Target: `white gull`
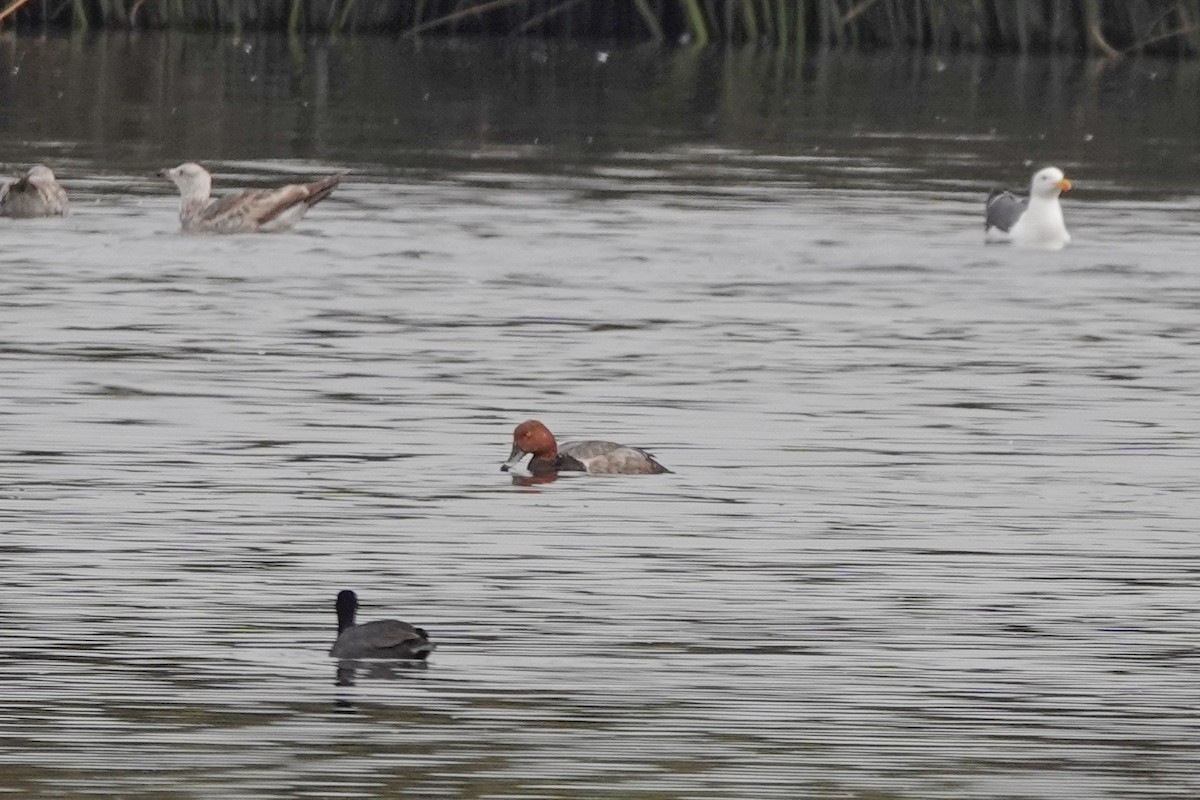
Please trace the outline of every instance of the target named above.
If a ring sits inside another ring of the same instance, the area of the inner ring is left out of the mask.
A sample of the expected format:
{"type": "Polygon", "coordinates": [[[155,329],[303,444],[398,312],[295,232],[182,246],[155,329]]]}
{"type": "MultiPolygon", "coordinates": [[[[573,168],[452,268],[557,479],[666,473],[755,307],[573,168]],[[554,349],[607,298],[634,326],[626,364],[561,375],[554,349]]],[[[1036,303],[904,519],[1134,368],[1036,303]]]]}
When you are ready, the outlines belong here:
{"type": "Polygon", "coordinates": [[[1061,249],[1072,240],[1066,228],[1059,199],[1061,193],[1070,189],[1072,184],[1057,167],[1048,167],[1036,172],[1032,178],[1028,203],[1006,191],[995,189],[989,194],[986,205],[985,236],[1009,241],[1021,246],[1055,250],[1061,249]]]}

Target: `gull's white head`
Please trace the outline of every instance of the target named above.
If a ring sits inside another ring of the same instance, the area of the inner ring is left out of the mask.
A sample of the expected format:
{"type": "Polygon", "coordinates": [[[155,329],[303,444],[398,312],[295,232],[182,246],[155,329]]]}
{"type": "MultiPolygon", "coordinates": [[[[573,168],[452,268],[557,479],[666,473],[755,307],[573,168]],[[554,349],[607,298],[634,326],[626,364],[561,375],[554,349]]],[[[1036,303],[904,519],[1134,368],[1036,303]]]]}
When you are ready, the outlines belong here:
{"type": "Polygon", "coordinates": [[[169,179],[175,183],[183,197],[207,198],[211,191],[211,177],[207,170],[194,162],[186,162],[174,168],[161,170],[159,175],[169,179]]]}
{"type": "Polygon", "coordinates": [[[40,182],[51,183],[55,182],[55,175],[51,169],[43,165],[36,165],[29,170],[26,177],[32,182],[36,183],[40,182]]]}
{"type": "Polygon", "coordinates": [[[1030,191],[1031,197],[1053,198],[1058,197],[1061,193],[1071,189],[1071,183],[1065,176],[1062,170],[1056,167],[1047,167],[1035,173],[1032,179],[1030,191]]]}

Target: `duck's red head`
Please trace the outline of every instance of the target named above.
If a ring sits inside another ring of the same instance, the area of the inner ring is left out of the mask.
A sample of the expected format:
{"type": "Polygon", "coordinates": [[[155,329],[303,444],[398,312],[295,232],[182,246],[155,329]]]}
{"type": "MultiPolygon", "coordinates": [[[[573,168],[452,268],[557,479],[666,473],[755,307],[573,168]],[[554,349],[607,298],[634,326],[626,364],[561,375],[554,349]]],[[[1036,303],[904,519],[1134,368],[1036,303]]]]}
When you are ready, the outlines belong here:
{"type": "Polygon", "coordinates": [[[534,458],[553,461],[557,458],[557,444],[553,435],[544,424],[536,420],[527,420],[516,427],[513,436],[513,447],[509,458],[501,467],[502,471],[506,471],[516,464],[520,462],[525,454],[532,454],[534,458]]]}

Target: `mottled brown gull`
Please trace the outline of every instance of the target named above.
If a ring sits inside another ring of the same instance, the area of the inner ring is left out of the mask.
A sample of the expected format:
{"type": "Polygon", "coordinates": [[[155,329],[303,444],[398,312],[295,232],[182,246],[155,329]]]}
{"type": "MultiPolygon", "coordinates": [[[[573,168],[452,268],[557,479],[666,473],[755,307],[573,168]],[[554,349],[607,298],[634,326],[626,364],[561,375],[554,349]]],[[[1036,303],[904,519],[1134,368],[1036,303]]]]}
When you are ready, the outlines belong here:
{"type": "Polygon", "coordinates": [[[1048,167],[1037,172],[1032,178],[1028,202],[1002,190],[993,190],[988,196],[985,213],[985,237],[1009,240],[1018,245],[1056,250],[1062,248],[1072,240],[1066,228],[1059,198],[1061,193],[1070,189],[1071,185],[1061,170],[1055,167],[1048,167]]]}
{"type": "Polygon", "coordinates": [[[342,174],[332,175],[311,183],[287,185],[272,189],[251,189],[215,199],[211,197],[211,175],[199,164],[188,162],[174,168],[163,170],[158,174],[175,182],[181,194],[180,217],[182,228],[187,233],[220,233],[277,232],[290,230],[313,205],[329,196],[342,179],[342,174]]]}
{"type": "Polygon", "coordinates": [[[27,218],[65,215],[68,203],[66,192],[58,182],[52,170],[43,165],[36,165],[23,176],[0,185],[0,216],[27,218]]]}

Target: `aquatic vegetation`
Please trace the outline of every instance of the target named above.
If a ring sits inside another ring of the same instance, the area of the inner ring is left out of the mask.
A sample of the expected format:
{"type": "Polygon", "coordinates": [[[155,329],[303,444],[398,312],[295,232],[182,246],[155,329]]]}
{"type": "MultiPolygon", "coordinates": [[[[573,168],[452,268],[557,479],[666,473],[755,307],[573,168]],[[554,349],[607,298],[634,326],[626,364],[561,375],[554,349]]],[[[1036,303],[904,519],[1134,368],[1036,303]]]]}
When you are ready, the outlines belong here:
{"type": "Polygon", "coordinates": [[[934,50],[1069,51],[1116,56],[1145,50],[1189,55],[1200,53],[1200,0],[405,0],[66,0],[13,0],[0,13],[0,21],[23,26],[165,28],[323,32],[387,31],[409,35],[454,34],[588,36],[707,44],[711,42],[765,42],[788,49],[813,45],[867,48],[901,47],[934,50]]]}

